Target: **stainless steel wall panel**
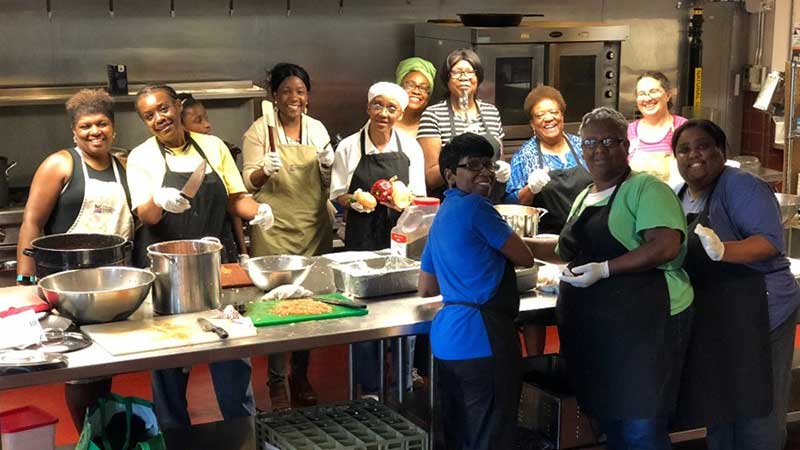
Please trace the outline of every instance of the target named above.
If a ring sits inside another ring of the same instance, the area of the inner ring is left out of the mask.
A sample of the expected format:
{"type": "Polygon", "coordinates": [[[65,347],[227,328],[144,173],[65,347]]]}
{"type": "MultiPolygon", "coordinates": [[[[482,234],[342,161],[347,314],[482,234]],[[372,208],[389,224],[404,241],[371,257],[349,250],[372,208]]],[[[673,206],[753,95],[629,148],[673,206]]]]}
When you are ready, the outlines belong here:
{"type": "MultiPolygon", "coordinates": [[[[675,8],[675,1],[603,0],[498,0],[489,3],[484,0],[345,0],[343,13],[339,15],[337,0],[293,0],[292,16],[286,17],[283,1],[235,0],[234,16],[228,17],[226,0],[176,0],[176,18],[169,18],[169,0],[116,0],[116,16],[109,18],[106,0],[52,0],[53,18],[48,21],[42,0],[0,0],[0,86],[105,84],[105,64],[127,63],[130,82],[254,79],[263,79],[265,69],[279,61],[291,61],[306,66],[312,78],[310,113],[324,122],[332,134],[348,135],[358,129],[366,119],[366,91],[371,82],[393,79],[396,62],[413,54],[414,38],[413,25],[429,18],[455,18],[459,12],[494,12],[545,13],[545,20],[602,21],[631,25],[631,36],[622,49],[621,109],[629,116],[635,108],[632,99],[634,75],[645,68],[658,68],[674,78],[679,66],[681,46],[685,44],[681,24],[687,12],[675,8]]],[[[38,119],[15,119],[0,109],[0,129],[9,148],[27,148],[24,164],[34,168],[50,151],[72,141],[57,107],[38,119]],[[19,131],[32,132],[40,128],[53,129],[50,143],[43,142],[49,131],[29,136],[19,131]],[[26,144],[33,138],[41,143],[32,147],[26,144]],[[41,126],[25,125],[26,120],[41,126]]],[[[142,128],[140,123],[131,131],[119,128],[118,134],[137,135],[142,128]]],[[[246,129],[224,131],[239,137],[246,129]]],[[[15,185],[27,181],[11,177],[15,185]]]]}

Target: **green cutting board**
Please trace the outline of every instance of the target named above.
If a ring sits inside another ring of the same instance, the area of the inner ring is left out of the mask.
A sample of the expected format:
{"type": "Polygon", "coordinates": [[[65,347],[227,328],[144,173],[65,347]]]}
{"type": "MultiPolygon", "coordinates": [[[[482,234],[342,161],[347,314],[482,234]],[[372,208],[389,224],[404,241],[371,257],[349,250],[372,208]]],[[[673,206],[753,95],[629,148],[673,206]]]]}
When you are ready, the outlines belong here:
{"type": "MultiPolygon", "coordinates": [[[[315,320],[320,320],[365,315],[368,313],[367,309],[356,309],[335,305],[329,305],[333,309],[329,313],[314,315],[280,316],[271,313],[276,301],[259,301],[247,304],[247,311],[245,315],[250,318],[257,327],[264,326],[268,326],[292,323],[315,320]]],[[[334,293],[314,296],[313,298],[337,300],[350,302],[353,300],[339,293],[334,293]]]]}

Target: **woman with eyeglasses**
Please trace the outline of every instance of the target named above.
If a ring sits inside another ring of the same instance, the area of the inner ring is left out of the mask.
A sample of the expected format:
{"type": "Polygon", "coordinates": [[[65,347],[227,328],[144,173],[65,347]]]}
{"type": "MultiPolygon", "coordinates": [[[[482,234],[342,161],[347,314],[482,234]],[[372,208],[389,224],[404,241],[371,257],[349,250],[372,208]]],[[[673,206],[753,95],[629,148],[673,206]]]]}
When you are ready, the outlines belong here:
{"type": "Polygon", "coordinates": [[[632,172],[628,164],[627,120],[618,112],[605,106],[584,115],[580,130],[584,158],[593,182],[577,197],[558,241],[528,240],[538,258],[568,265],[562,275],[556,309],[561,347],[580,407],[598,421],[607,436],[607,446],[612,450],[636,448],[669,450],[668,420],[673,412],[692,315],[693,291],[682,265],[685,252],[686,223],[679,200],[668,186],[650,174],[632,172]]]}
{"type": "Polygon", "coordinates": [[[800,303],[800,289],[790,270],[790,264],[785,255],[784,232],[779,205],[770,186],[759,178],[739,169],[725,166],[726,136],[720,127],[707,120],[689,120],[676,130],[672,142],[678,169],[685,182],[677,189],[689,224],[688,245],[685,267],[691,278],[695,293],[696,315],[688,351],[678,417],[684,426],[707,427],[707,446],[714,450],[755,449],[783,449],[785,442],[785,427],[791,381],[791,367],[796,327],[796,312],[800,303]]]}
{"type": "MultiPolygon", "coordinates": [[[[409,101],[407,92],[397,84],[386,82],[377,82],[369,88],[367,99],[367,113],[370,119],[359,131],[341,141],[335,153],[331,176],[330,199],[345,208],[345,249],[372,251],[390,247],[390,234],[402,211],[391,199],[371,207],[356,201],[359,191],[368,192],[377,180],[395,177],[406,184],[416,196],[426,195],[422,150],[413,138],[394,129],[409,101]]],[[[361,385],[362,395],[378,397],[379,391],[378,341],[355,344],[356,380],[361,385]]]]}
{"type": "Polygon", "coordinates": [[[395,125],[396,129],[416,138],[422,114],[429,102],[430,96],[433,91],[436,70],[432,63],[422,58],[412,57],[401,61],[396,68],[396,82],[405,90],[409,97],[409,102],[401,119],[395,125]]]}
{"type": "Polygon", "coordinates": [[[484,77],[482,64],[477,54],[472,49],[458,49],[448,55],[442,68],[439,72],[441,81],[447,86],[446,99],[427,108],[422,115],[417,136],[425,157],[425,173],[428,190],[432,196],[442,198],[446,185],[439,169],[439,154],[443,146],[448,143],[457,135],[470,132],[484,136],[492,144],[499,167],[496,176],[497,185],[491,197],[497,201],[505,195],[505,185],[510,175],[510,165],[501,159],[504,134],[499,112],[495,106],[476,98],[477,90],[484,77]]]}
{"type": "MultiPolygon", "coordinates": [[[[332,222],[328,212],[328,182],[334,155],[330,137],[324,124],[305,113],[311,93],[311,81],[308,72],[301,66],[289,63],[278,63],[269,72],[269,85],[273,102],[263,102],[262,109],[273,109],[274,124],[267,122],[268,113],[256,120],[245,133],[243,138],[244,182],[256,200],[269,201],[276,215],[275,227],[265,232],[251,229],[251,252],[254,256],[277,255],[283,254],[313,256],[330,252],[332,248],[332,222]]],[[[308,351],[291,352],[291,370],[287,382],[287,357],[285,353],[270,354],[268,379],[270,402],[273,410],[287,409],[291,406],[307,406],[316,404],[317,396],[307,377],[310,355],[308,351]]]]}
{"type": "Polygon", "coordinates": [[[630,165],[633,170],[650,173],[673,186],[677,185],[681,181],[676,167],[670,144],[675,129],[687,121],[684,117],[671,113],[673,92],[670,81],[663,73],[656,71],[646,71],[637,78],[635,95],[637,106],[642,118],[634,121],[628,125],[627,137],[630,142],[630,165]]]}
{"type": "Polygon", "coordinates": [[[434,219],[422,257],[419,281],[419,295],[423,297],[442,295],[444,307],[437,313],[431,325],[430,338],[437,369],[437,389],[447,449],[457,450],[514,449],[517,430],[517,413],[521,384],[521,353],[514,320],[520,309],[514,266],[530,267],[534,264],[533,256],[520,237],[516,235],[487,198],[495,182],[494,147],[483,137],[469,132],[456,137],[445,146],[439,156],[439,166],[448,185],[444,201],[434,219]]]}

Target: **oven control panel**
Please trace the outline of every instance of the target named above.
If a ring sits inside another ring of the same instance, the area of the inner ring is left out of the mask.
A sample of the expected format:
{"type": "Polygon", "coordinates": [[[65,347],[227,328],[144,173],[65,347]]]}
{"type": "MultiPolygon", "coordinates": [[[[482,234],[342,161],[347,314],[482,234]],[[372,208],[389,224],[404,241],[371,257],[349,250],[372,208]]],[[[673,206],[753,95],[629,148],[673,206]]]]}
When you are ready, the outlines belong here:
{"type": "Polygon", "coordinates": [[[619,96],[619,77],[620,65],[619,56],[621,43],[617,41],[604,42],[604,50],[600,58],[601,72],[604,75],[598,80],[602,94],[599,100],[603,106],[607,106],[617,109],[619,96]]]}

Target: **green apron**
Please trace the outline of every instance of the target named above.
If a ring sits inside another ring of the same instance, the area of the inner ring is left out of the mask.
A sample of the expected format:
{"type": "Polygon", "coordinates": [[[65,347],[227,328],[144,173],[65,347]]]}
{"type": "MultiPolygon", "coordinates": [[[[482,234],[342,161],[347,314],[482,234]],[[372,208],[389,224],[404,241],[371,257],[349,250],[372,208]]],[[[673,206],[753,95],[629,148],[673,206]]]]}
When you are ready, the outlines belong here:
{"type": "Polygon", "coordinates": [[[330,252],[332,248],[333,227],[327,208],[328,187],[323,185],[321,172],[317,158],[317,148],[307,144],[282,144],[276,139],[274,127],[266,126],[267,134],[265,141],[270,152],[272,148],[278,152],[283,163],[283,169],[269,177],[259,191],[254,194],[255,201],[271,205],[276,224],[270,229],[265,231],[258,227],[251,227],[251,255],[256,256],[285,254],[311,256],[330,252]]]}

